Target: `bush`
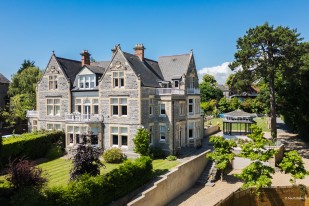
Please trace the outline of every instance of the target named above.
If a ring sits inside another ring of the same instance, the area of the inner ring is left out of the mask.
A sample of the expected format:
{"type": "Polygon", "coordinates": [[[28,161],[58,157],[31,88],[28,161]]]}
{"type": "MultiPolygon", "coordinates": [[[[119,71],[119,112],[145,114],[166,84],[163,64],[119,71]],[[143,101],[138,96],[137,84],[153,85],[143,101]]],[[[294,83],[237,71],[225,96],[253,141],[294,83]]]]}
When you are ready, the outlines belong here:
{"type": "Polygon", "coordinates": [[[106,162],[109,163],[122,163],[125,158],[125,157],[121,149],[117,148],[112,148],[108,150],[107,150],[103,153],[103,157],[106,162]]]}
{"type": "Polygon", "coordinates": [[[44,205],[59,206],[75,205],[80,206],[86,205],[88,206],[107,205],[119,198],[125,195],[143,185],[153,177],[152,168],[152,161],[150,157],[142,157],[132,161],[127,161],[118,168],[104,175],[94,176],[87,174],[82,175],[79,179],[70,182],[67,188],[61,187],[46,188],[40,192],[33,190],[24,190],[12,198],[14,205],[21,206],[25,205],[38,206],[44,205]]]}
{"type": "Polygon", "coordinates": [[[149,151],[150,147],[149,146],[149,139],[150,135],[147,129],[145,129],[139,128],[137,133],[134,139],[133,140],[135,146],[134,151],[134,152],[138,153],[143,156],[145,156],[149,155],[149,151]]]}
{"type": "Polygon", "coordinates": [[[86,173],[92,176],[95,176],[100,174],[100,167],[103,166],[103,165],[99,159],[100,153],[99,149],[97,148],[92,147],[91,145],[82,144],[77,147],[75,154],[73,158],[73,165],[71,170],[70,171],[70,180],[74,180],[86,173]]]}
{"type": "Polygon", "coordinates": [[[64,148],[64,142],[65,134],[61,131],[53,131],[51,132],[44,132],[26,133],[20,136],[3,139],[3,144],[0,158],[0,162],[4,165],[7,164],[9,159],[12,159],[24,157],[24,156],[28,158],[33,159],[44,157],[51,146],[57,142],[61,141],[61,148],[64,148]]]}
{"type": "Polygon", "coordinates": [[[170,155],[165,158],[169,161],[173,161],[177,160],[177,157],[172,155],[170,155]]]}
{"type": "Polygon", "coordinates": [[[166,153],[159,147],[152,146],[151,148],[150,146],[150,156],[154,159],[159,159],[164,158],[166,157],[166,153]]]}
{"type": "Polygon", "coordinates": [[[28,160],[22,159],[15,159],[14,161],[10,162],[8,172],[8,176],[7,180],[11,183],[14,189],[18,191],[26,187],[35,187],[39,188],[43,186],[47,181],[47,179],[41,176],[43,172],[41,168],[39,168],[35,167],[33,162],[28,160]]]}

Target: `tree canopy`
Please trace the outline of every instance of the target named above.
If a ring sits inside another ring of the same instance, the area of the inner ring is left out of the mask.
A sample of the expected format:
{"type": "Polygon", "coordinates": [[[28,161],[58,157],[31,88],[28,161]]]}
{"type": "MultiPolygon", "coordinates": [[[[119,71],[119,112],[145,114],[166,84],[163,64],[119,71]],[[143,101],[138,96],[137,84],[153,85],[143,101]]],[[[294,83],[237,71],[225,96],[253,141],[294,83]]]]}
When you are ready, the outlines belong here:
{"type": "Polygon", "coordinates": [[[277,138],[276,121],[276,109],[275,86],[275,80],[278,76],[277,74],[281,72],[286,75],[293,72],[293,68],[297,65],[300,58],[299,47],[301,39],[296,30],[281,26],[275,27],[265,23],[265,24],[251,28],[247,31],[245,36],[237,40],[237,51],[235,54],[235,60],[229,65],[232,70],[240,69],[243,74],[253,75],[256,79],[262,78],[269,87],[270,101],[271,125],[271,134],[273,139],[277,138]]]}
{"type": "Polygon", "coordinates": [[[199,86],[200,88],[201,102],[206,102],[211,100],[214,99],[218,100],[219,99],[223,96],[223,92],[219,89],[217,85],[218,85],[217,82],[213,76],[208,74],[205,74],[203,77],[203,81],[201,82],[199,86]]]}

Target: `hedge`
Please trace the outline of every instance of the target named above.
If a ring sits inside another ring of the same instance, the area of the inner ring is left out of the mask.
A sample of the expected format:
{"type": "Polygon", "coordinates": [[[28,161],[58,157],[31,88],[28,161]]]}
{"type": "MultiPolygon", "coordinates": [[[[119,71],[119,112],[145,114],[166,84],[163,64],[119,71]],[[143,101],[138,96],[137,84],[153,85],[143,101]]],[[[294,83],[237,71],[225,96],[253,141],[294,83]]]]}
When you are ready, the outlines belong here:
{"type": "Polygon", "coordinates": [[[46,188],[40,191],[32,189],[27,189],[19,193],[12,197],[12,205],[34,206],[38,205],[65,206],[73,205],[77,206],[81,206],[85,205],[90,206],[107,205],[141,186],[149,181],[153,177],[152,166],[152,160],[148,157],[142,157],[133,161],[127,161],[118,168],[113,170],[107,174],[94,177],[87,175],[82,176],[80,179],[69,183],[68,187],[60,187],[46,188]]]}
{"type": "Polygon", "coordinates": [[[55,143],[61,141],[64,148],[64,140],[65,136],[62,131],[52,131],[50,132],[44,132],[26,133],[16,137],[11,137],[3,139],[3,144],[1,149],[0,158],[0,165],[4,165],[8,163],[10,158],[12,159],[18,157],[24,157],[32,159],[44,157],[49,148],[55,143]]]}

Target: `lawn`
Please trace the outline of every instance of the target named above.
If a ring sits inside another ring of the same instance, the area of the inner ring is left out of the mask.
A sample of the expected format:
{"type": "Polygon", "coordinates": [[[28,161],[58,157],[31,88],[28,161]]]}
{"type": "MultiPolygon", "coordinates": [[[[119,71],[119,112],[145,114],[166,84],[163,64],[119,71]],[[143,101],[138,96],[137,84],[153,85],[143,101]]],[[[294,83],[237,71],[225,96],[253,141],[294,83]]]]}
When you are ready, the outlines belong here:
{"type": "MultiPolygon", "coordinates": [[[[71,160],[66,159],[62,158],[59,158],[54,160],[43,163],[38,165],[40,167],[46,172],[45,174],[48,179],[49,179],[48,184],[48,186],[52,187],[53,186],[64,186],[68,183],[69,177],[69,173],[71,166],[71,160]]],[[[178,161],[170,161],[162,159],[158,159],[153,161],[153,168],[156,175],[159,175],[164,173],[181,163],[178,161]]],[[[122,164],[112,164],[103,162],[103,164],[107,167],[105,168],[101,167],[101,174],[104,174],[120,166],[122,164]]],[[[2,186],[1,181],[5,180],[5,176],[0,176],[0,187],[2,186]]]]}
{"type": "MultiPolygon", "coordinates": [[[[269,132],[271,130],[269,129],[268,128],[266,122],[265,117],[258,117],[253,119],[257,122],[257,126],[263,128],[261,129],[265,132],[269,132]]],[[[217,125],[215,124],[219,123],[221,130],[222,128],[222,118],[214,118],[210,120],[212,126],[213,125],[217,125]]],[[[235,124],[234,124],[232,129],[235,130],[237,129],[237,125],[235,124]]],[[[209,122],[205,123],[207,122],[204,123],[206,124],[209,122]]]]}

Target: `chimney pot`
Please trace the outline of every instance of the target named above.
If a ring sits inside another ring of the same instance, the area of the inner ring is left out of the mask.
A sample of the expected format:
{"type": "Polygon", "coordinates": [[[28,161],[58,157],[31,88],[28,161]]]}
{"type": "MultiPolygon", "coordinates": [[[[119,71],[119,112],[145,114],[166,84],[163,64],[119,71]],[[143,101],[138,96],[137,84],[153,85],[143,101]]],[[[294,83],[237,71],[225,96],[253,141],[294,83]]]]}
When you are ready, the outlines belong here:
{"type": "Polygon", "coordinates": [[[146,48],[142,45],[144,44],[139,44],[138,42],[134,48],[135,52],[135,56],[138,56],[143,63],[144,60],[144,51],[146,48]]]}
{"type": "Polygon", "coordinates": [[[80,54],[82,57],[82,66],[86,65],[90,65],[90,58],[91,54],[87,51],[89,50],[83,50],[81,54],[80,54]]]}

